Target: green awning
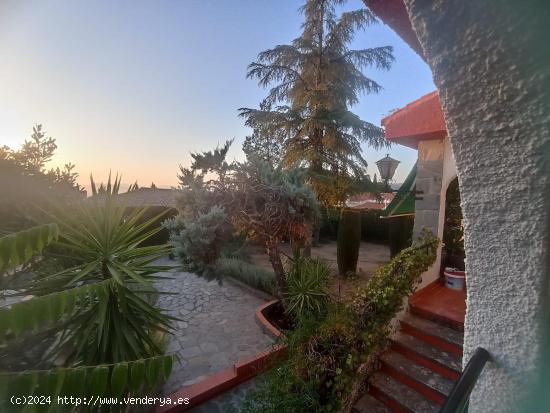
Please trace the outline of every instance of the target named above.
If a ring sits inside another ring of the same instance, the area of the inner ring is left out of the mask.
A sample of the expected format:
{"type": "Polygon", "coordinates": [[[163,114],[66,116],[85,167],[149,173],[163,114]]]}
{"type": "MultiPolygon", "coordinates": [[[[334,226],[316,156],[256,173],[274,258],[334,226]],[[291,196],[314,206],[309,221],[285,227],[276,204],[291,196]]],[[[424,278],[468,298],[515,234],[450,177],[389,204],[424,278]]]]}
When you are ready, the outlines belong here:
{"type": "Polygon", "coordinates": [[[416,183],[416,176],[417,166],[415,164],[408,175],[404,182],[399,189],[392,201],[388,204],[384,210],[385,216],[387,218],[410,215],[415,215],[415,195],[414,191],[416,183]]]}

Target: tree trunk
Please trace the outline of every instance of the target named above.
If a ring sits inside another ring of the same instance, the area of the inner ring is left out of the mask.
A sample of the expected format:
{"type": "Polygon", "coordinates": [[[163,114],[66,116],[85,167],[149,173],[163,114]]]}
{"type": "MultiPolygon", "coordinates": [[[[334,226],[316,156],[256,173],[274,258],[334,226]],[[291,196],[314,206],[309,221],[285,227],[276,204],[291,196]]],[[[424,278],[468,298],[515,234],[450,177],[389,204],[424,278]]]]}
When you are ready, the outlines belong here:
{"type": "Polygon", "coordinates": [[[279,294],[279,298],[283,298],[287,291],[287,285],[285,273],[278,248],[278,242],[268,242],[266,246],[267,246],[267,251],[270,262],[275,273],[278,291],[279,294]]]}

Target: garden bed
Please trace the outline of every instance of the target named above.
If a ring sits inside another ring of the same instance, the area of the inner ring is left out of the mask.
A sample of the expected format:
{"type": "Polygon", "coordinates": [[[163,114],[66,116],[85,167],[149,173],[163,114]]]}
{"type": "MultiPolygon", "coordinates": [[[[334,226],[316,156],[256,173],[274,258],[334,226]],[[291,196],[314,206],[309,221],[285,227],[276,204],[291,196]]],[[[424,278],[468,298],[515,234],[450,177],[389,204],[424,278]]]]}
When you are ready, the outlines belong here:
{"type": "MultiPolygon", "coordinates": [[[[284,336],[283,331],[290,331],[294,329],[296,324],[294,319],[287,314],[286,314],[283,306],[281,300],[274,300],[259,308],[263,319],[275,330],[277,331],[276,336],[279,337],[284,336]]],[[[265,323],[260,320],[264,326],[265,328],[265,323]]]]}

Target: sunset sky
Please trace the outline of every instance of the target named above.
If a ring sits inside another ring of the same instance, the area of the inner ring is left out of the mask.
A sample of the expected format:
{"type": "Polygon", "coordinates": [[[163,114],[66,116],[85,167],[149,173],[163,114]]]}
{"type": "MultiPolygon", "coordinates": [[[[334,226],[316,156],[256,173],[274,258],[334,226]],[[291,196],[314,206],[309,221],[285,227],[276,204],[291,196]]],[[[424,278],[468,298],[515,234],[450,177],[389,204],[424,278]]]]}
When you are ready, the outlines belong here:
{"type": "MultiPolygon", "coordinates": [[[[238,107],[256,107],[267,91],[258,87],[255,81],[246,79],[246,67],[264,49],[289,42],[299,34],[302,17],[297,11],[302,2],[294,0],[266,0],[94,1],[75,0],[52,1],[1,0],[0,8],[0,144],[16,148],[31,134],[33,124],[42,123],[48,135],[57,139],[58,151],[51,166],[74,162],[82,184],[87,185],[90,172],[99,181],[104,180],[110,169],[123,175],[123,182],[149,185],[153,180],[158,187],[176,185],[177,164],[189,165],[189,152],[209,149],[227,139],[236,138],[230,153],[230,159],[242,159],[241,143],[250,131],[237,116],[238,107]]],[[[379,24],[357,35],[354,48],[394,45],[395,63],[390,72],[366,71],[385,88],[379,95],[364,96],[353,110],[362,118],[378,125],[389,112],[435,89],[429,68],[411,49],[386,26],[379,24]]],[[[416,160],[416,151],[399,146],[379,152],[363,146],[371,175],[377,171],[374,162],[388,153],[402,162],[396,172],[396,181],[402,181],[416,160]]],[[[346,8],[359,8],[363,3],[351,0],[346,8]]]]}

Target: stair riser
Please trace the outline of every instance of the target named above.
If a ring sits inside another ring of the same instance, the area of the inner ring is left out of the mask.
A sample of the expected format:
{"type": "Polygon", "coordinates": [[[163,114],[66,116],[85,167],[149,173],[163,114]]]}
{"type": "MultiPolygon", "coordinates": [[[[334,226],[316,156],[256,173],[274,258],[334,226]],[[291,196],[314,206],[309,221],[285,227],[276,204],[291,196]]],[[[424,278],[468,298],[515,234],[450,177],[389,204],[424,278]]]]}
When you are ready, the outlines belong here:
{"type": "Polygon", "coordinates": [[[392,348],[396,351],[408,358],[409,358],[418,364],[430,369],[435,372],[451,380],[458,380],[460,373],[453,370],[447,367],[436,361],[419,354],[395,341],[392,341],[392,348]]]}
{"type": "Polygon", "coordinates": [[[402,321],[401,324],[401,330],[406,333],[430,344],[443,350],[457,355],[463,357],[463,351],[461,347],[437,337],[428,334],[402,321]]]}
{"type": "Polygon", "coordinates": [[[383,403],[393,411],[396,413],[415,413],[407,408],[403,406],[398,402],[388,395],[381,390],[374,386],[370,385],[369,388],[368,393],[372,396],[378,400],[383,403]]]}
{"type": "Polygon", "coordinates": [[[464,333],[464,325],[460,323],[430,312],[416,307],[414,305],[410,305],[409,310],[411,313],[426,319],[437,323],[453,329],[464,333]]]}
{"type": "Polygon", "coordinates": [[[440,405],[443,405],[446,399],[445,395],[444,395],[433,389],[425,385],[402,373],[391,366],[382,361],[382,370],[395,379],[400,382],[415,390],[422,395],[428,399],[440,405]]]}

